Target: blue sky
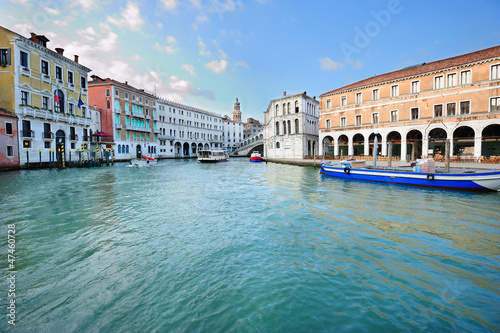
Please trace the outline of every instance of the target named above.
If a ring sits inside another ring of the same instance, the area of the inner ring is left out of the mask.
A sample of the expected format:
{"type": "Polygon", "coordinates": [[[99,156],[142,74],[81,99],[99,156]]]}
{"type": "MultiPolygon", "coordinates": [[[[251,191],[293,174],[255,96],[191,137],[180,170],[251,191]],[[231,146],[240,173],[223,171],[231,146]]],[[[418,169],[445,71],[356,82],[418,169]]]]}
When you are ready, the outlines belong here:
{"type": "Polygon", "coordinates": [[[70,60],[74,54],[80,55],[80,63],[92,69],[91,74],[113,78],[150,91],[156,91],[161,97],[214,112],[231,115],[235,97],[239,98],[244,119],[251,117],[263,120],[263,113],[271,99],[281,97],[284,90],[290,94],[305,91],[312,97],[377,74],[381,74],[415,64],[437,60],[479,50],[500,44],[500,0],[452,1],[383,0],[361,1],[222,0],[157,0],[153,1],[113,0],[48,0],[42,1],[20,0],[1,0],[0,22],[2,26],[26,36],[31,32],[45,35],[50,39],[49,48],[63,47],[70,60]]]}

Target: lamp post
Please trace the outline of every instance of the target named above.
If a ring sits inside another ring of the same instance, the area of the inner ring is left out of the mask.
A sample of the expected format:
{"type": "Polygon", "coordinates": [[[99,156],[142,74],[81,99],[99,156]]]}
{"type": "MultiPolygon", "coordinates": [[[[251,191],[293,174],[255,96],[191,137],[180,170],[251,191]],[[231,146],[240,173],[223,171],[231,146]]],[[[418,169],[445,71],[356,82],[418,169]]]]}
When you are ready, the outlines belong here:
{"type": "Polygon", "coordinates": [[[376,167],[376,160],[378,152],[377,153],[378,137],[378,131],[375,131],[374,134],[374,140],[373,157],[373,167],[376,167]]]}

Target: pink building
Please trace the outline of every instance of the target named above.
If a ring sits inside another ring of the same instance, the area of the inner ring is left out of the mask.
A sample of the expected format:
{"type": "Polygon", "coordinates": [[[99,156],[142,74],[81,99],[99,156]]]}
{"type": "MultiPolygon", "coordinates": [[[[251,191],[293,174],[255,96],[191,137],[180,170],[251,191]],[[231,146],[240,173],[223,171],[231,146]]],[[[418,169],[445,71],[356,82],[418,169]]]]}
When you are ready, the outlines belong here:
{"type": "Polygon", "coordinates": [[[0,108],[0,169],[19,168],[19,160],[18,131],[17,125],[18,119],[14,114],[10,113],[5,110],[0,108]]]}

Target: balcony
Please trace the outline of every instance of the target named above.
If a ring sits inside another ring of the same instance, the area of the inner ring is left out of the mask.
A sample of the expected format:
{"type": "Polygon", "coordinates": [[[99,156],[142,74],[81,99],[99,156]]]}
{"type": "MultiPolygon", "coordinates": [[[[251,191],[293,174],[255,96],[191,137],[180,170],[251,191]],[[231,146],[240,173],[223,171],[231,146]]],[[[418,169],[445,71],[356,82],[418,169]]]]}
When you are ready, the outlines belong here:
{"type": "Polygon", "coordinates": [[[44,141],[45,140],[53,140],[54,138],[54,133],[50,131],[48,132],[44,132],[42,133],[44,141]]]}
{"type": "Polygon", "coordinates": [[[19,66],[19,72],[22,76],[23,75],[30,77],[31,75],[31,70],[28,68],[23,66],[19,66]]]}
{"type": "Polygon", "coordinates": [[[120,108],[116,108],[114,109],[116,114],[121,114],[122,113],[120,108]]]}
{"type": "Polygon", "coordinates": [[[125,113],[126,115],[130,116],[131,115],[131,111],[130,110],[126,110],[125,113]]]}
{"type": "Polygon", "coordinates": [[[68,83],[68,89],[72,91],[75,91],[75,85],[72,83],[68,83]]]}
{"type": "Polygon", "coordinates": [[[21,131],[21,135],[23,139],[23,140],[32,139],[35,137],[35,131],[31,130],[23,130],[21,131]]]}
{"type": "Polygon", "coordinates": [[[145,118],[144,114],[140,113],[133,113],[132,115],[135,117],[141,118],[143,119],[145,118]]]}
{"type": "Polygon", "coordinates": [[[155,129],[153,130],[154,134],[160,134],[161,132],[161,130],[159,129],[155,129]]]}
{"type": "Polygon", "coordinates": [[[151,133],[151,129],[150,128],[140,127],[128,125],[126,125],[126,130],[137,131],[142,132],[151,133]]]}
{"type": "Polygon", "coordinates": [[[41,77],[42,77],[42,81],[44,82],[51,83],[51,78],[50,76],[46,74],[42,74],[41,77]]]}
{"type": "Polygon", "coordinates": [[[151,116],[149,115],[145,115],[145,118],[149,120],[151,120],[151,116]]]}
{"type": "Polygon", "coordinates": [[[116,129],[122,129],[122,127],[123,129],[122,124],[118,124],[120,123],[116,124],[116,129]]]}
{"type": "Polygon", "coordinates": [[[160,135],[162,134],[158,135],[158,139],[165,140],[174,140],[175,138],[174,136],[170,135],[160,135]]]}

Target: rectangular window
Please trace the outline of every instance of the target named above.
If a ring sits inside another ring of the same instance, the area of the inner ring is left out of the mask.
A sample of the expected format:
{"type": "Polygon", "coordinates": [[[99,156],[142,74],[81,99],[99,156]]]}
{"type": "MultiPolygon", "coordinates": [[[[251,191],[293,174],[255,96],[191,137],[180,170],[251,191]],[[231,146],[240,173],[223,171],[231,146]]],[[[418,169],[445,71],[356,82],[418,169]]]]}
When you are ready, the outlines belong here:
{"type": "Polygon", "coordinates": [[[414,93],[419,93],[420,91],[420,82],[418,81],[413,81],[411,84],[411,92],[414,93]]]}
{"type": "Polygon", "coordinates": [[[379,122],[379,114],[377,113],[372,113],[372,124],[378,124],[379,122]]]}
{"type": "Polygon", "coordinates": [[[5,134],[7,135],[11,135],[13,134],[13,130],[12,123],[8,122],[6,122],[5,125],[5,134]]]}
{"type": "Polygon", "coordinates": [[[73,84],[74,84],[73,79],[73,73],[69,71],[68,72],[68,83],[73,84]]]}
{"type": "Polygon", "coordinates": [[[82,76],[81,79],[81,87],[82,89],[86,89],[86,78],[82,76]]]}
{"type": "Polygon", "coordinates": [[[457,85],[457,75],[456,73],[452,73],[447,75],[447,87],[453,87],[457,85]]]}
{"type": "Polygon", "coordinates": [[[62,68],[57,66],[55,68],[56,79],[61,80],[62,80],[62,68]]]}
{"type": "Polygon", "coordinates": [[[24,52],[25,51],[20,51],[20,62],[21,66],[29,68],[28,57],[28,53],[24,52]]]}
{"type": "Polygon", "coordinates": [[[327,129],[331,128],[331,121],[332,120],[328,119],[326,121],[326,127],[327,129]]]}
{"type": "Polygon", "coordinates": [[[24,105],[28,105],[29,99],[29,93],[24,91],[21,91],[21,104],[24,105]]]}
{"type": "Polygon", "coordinates": [[[86,113],[86,107],[82,106],[81,111],[82,109],[82,117],[86,117],[87,116],[86,113]]]}
{"type": "Polygon", "coordinates": [[[69,108],[69,113],[72,115],[76,114],[74,112],[74,105],[70,103],[68,104],[69,108]]]}
{"type": "Polygon", "coordinates": [[[115,96],[119,96],[119,90],[115,89],[115,96]]]}
{"type": "Polygon", "coordinates": [[[47,61],[43,60],[41,60],[41,73],[45,75],[49,75],[49,63],[47,61]]]}
{"type": "Polygon", "coordinates": [[[490,112],[499,112],[500,110],[500,97],[494,97],[490,99],[490,112]]]}
{"type": "Polygon", "coordinates": [[[125,99],[128,99],[129,97],[129,96],[128,92],[125,92],[124,95],[125,99]]]}
{"type": "Polygon", "coordinates": [[[460,113],[461,115],[465,114],[469,114],[470,112],[470,101],[462,101],[464,102],[460,102],[460,113]]]}
{"type": "Polygon", "coordinates": [[[326,108],[331,108],[331,99],[327,99],[326,104],[326,108]]]}
{"type": "Polygon", "coordinates": [[[119,115],[116,115],[116,119],[115,122],[116,124],[120,124],[120,119],[119,115]]]}
{"type": "Polygon", "coordinates": [[[346,117],[341,117],[340,120],[340,127],[346,127],[346,117]]]}
{"type": "Polygon", "coordinates": [[[8,66],[11,64],[10,55],[10,49],[0,49],[0,66],[8,66]]]}
{"type": "Polygon", "coordinates": [[[434,89],[440,89],[444,88],[444,79],[442,75],[434,78],[434,89]]]}
{"type": "Polygon", "coordinates": [[[419,119],[419,109],[417,108],[411,108],[411,119],[414,120],[419,119]]]}
{"type": "Polygon", "coordinates": [[[42,97],[42,107],[43,109],[47,109],[48,111],[49,107],[49,97],[43,96],[42,97]]]}
{"type": "Polygon", "coordinates": [[[398,110],[392,110],[391,113],[391,122],[397,122],[398,120],[398,110]]]}
{"type": "Polygon", "coordinates": [[[7,146],[7,157],[13,157],[14,155],[13,150],[13,146],[7,146]]]}
{"type": "Polygon", "coordinates": [[[447,103],[447,116],[452,116],[456,115],[456,103],[447,103]]]}
{"type": "Polygon", "coordinates": [[[491,66],[491,78],[492,80],[500,78],[500,65],[495,65],[491,66]]]}
{"type": "Polygon", "coordinates": [[[470,84],[471,82],[471,71],[469,70],[465,71],[463,71],[460,73],[461,77],[461,83],[462,85],[466,84],[470,84]]]}
{"type": "Polygon", "coordinates": [[[358,93],[356,93],[355,98],[356,103],[361,103],[362,101],[362,93],[360,92],[358,93]]]}
{"type": "Polygon", "coordinates": [[[437,104],[439,105],[434,105],[434,117],[442,117],[443,115],[443,105],[441,104],[437,104]]]}
{"type": "Polygon", "coordinates": [[[45,141],[44,144],[44,148],[46,149],[50,149],[51,147],[51,142],[49,141],[45,141]]]}
{"type": "Polygon", "coordinates": [[[355,120],[356,127],[357,126],[361,126],[361,122],[362,118],[361,120],[361,115],[356,115],[355,120]]]}
{"type": "Polygon", "coordinates": [[[380,90],[378,89],[374,89],[372,92],[372,99],[374,100],[378,100],[380,97],[380,90]]]}
{"type": "Polygon", "coordinates": [[[120,131],[116,131],[116,139],[120,140],[120,131]]]}
{"type": "Polygon", "coordinates": [[[75,127],[70,127],[70,140],[71,140],[75,141],[76,140],[76,136],[75,127]]]}
{"type": "Polygon", "coordinates": [[[110,89],[108,89],[110,88],[106,89],[106,97],[110,97],[110,89]]]}
{"type": "Polygon", "coordinates": [[[392,86],[391,87],[391,97],[395,97],[399,95],[399,87],[398,85],[394,85],[392,86]]]}
{"type": "Polygon", "coordinates": [[[44,127],[43,138],[46,139],[50,139],[51,137],[51,128],[50,123],[44,123],[44,127]]]}

